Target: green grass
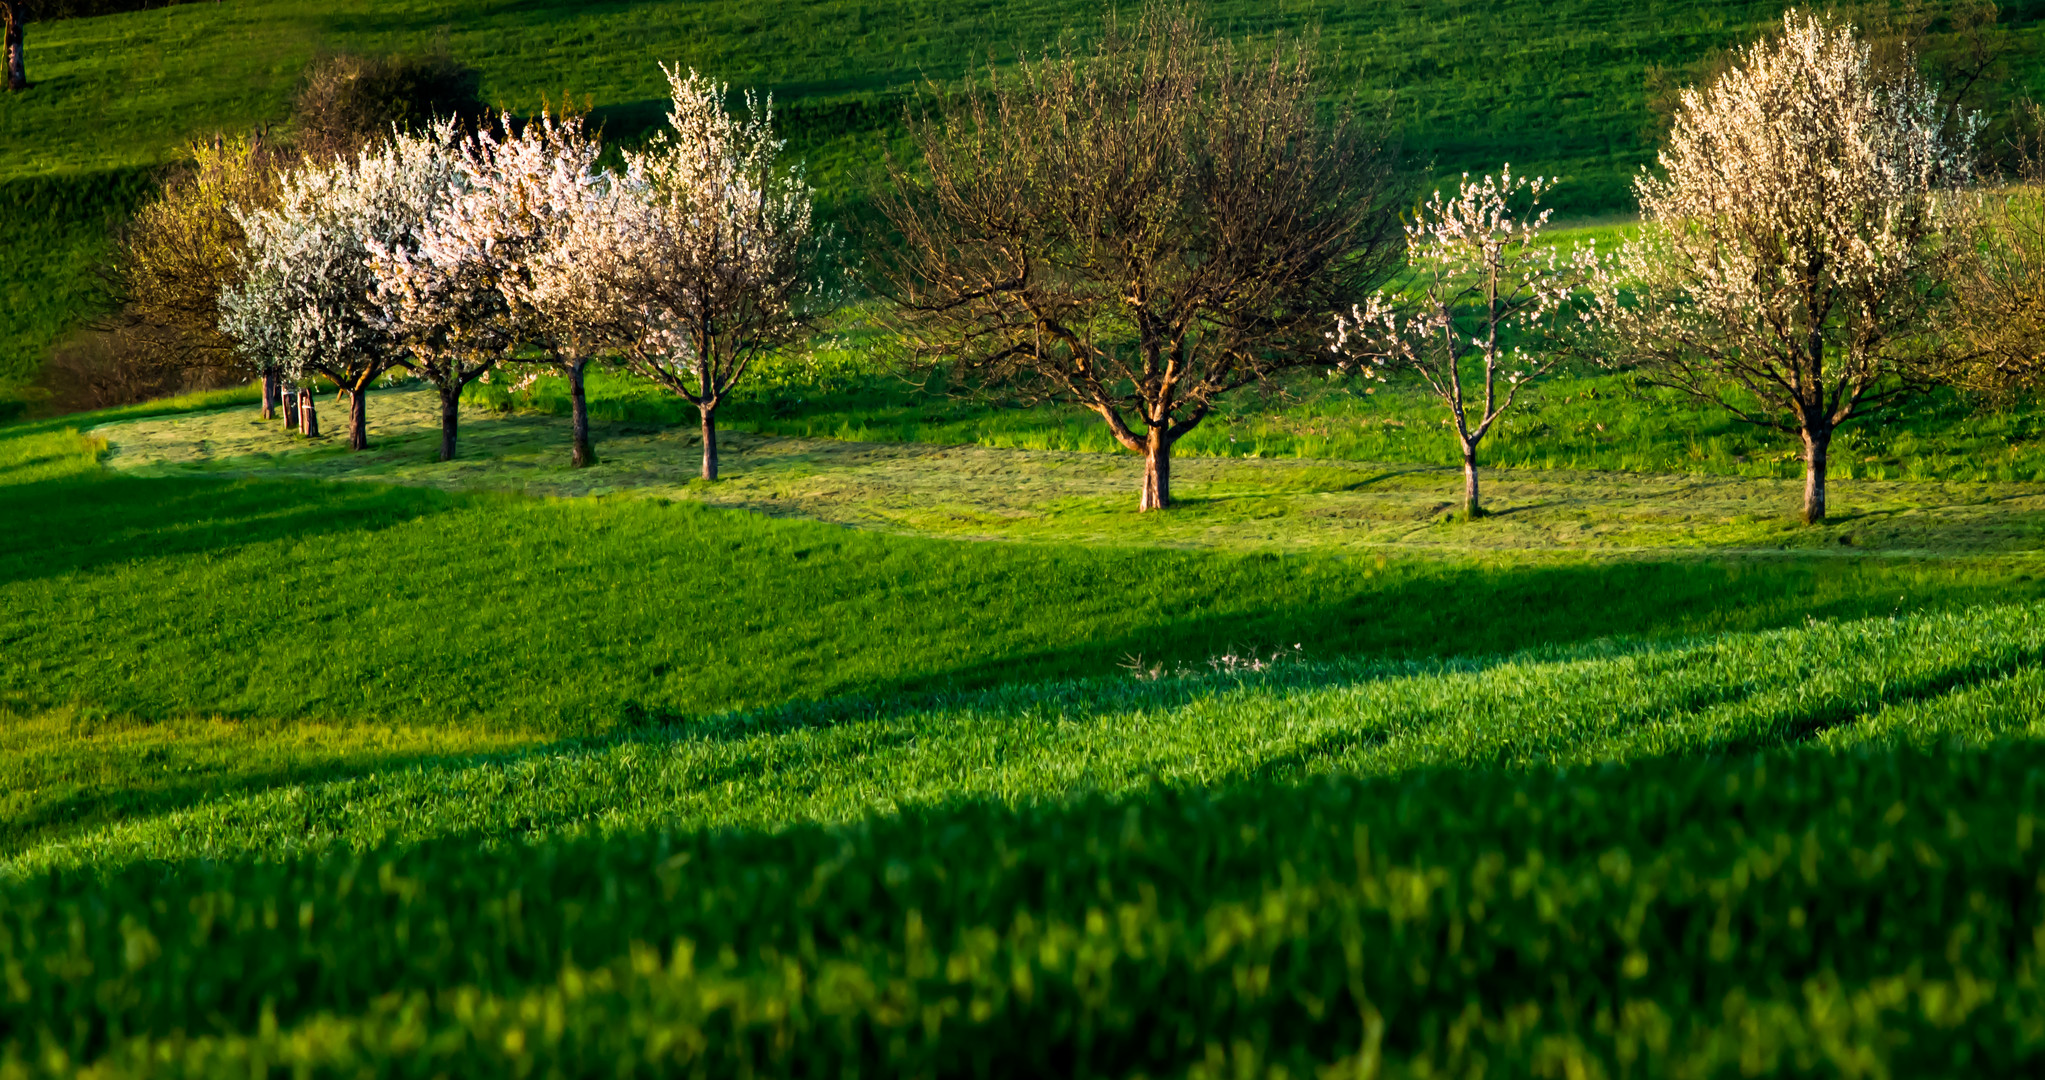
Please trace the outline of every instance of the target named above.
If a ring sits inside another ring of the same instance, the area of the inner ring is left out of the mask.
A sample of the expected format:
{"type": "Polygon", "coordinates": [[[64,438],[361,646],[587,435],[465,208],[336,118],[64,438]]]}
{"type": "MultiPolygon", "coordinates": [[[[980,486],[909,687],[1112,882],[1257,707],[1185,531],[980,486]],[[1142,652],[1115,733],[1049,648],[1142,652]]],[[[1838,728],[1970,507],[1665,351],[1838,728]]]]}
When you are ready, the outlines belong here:
{"type": "Polygon", "coordinates": [[[776,710],[631,739],[460,762],[433,760],[152,815],[25,853],[0,891],[0,960],[11,974],[1,1055],[23,1074],[242,1075],[271,1068],[327,1071],[930,1072],[1301,1074],[1373,1057],[1394,1077],[1485,1063],[1494,1074],[1539,1075],[1563,1062],[1602,1072],[1929,1074],[1964,1068],[2014,1075],[2040,1055],[2035,824],[2045,805],[2038,608],[1828,625],[1655,648],[1606,646],[1439,667],[1288,663],[1267,671],[1023,687],[931,701],[776,710]]]}
{"type": "MultiPolygon", "coordinates": [[[[0,428],[0,874],[0,1076],[147,1075],[762,1072],[1356,1075],[1547,1075],[2023,1073],[2042,1055],[2034,827],[2045,806],[2045,613],[2029,484],[1843,482],[1844,523],[1812,533],[1739,511],[1783,484],[1542,470],[1496,478],[1502,515],[1476,524],[1410,519],[1394,540],[1370,530],[1429,501],[1437,470],[1192,456],[1184,507],[1141,519],[1128,511],[1128,459],[1068,452],[840,444],[739,434],[720,485],[687,483],[690,449],[655,404],[602,382],[598,468],[566,470],[558,418],[473,406],[458,464],[430,464],[430,414],[401,389],[374,398],[376,450],[353,456],[255,422],[246,389],[0,428]]],[[[773,372],[750,408],[829,387],[829,370],[773,372]]]]}
{"type": "MultiPolygon", "coordinates": [[[[633,140],[661,121],[664,89],[657,62],[681,62],[735,83],[775,92],[794,151],[808,162],[829,214],[855,210],[883,143],[897,138],[904,97],[924,80],[948,83],[987,61],[1097,26],[1102,5],[1082,0],[1030,0],[1026,3],[815,0],[763,6],[741,1],[530,3],[513,0],[351,0],[313,5],[282,0],[237,0],[35,25],[28,41],[34,91],[0,101],[0,296],[0,381],[18,384],[92,307],[88,271],[104,249],[105,225],[133,205],[133,176],[171,160],[185,139],[287,121],[289,94],[305,62],[322,49],[417,50],[443,39],[455,57],[478,68],[486,100],[527,111],[547,100],[588,102],[612,137],[633,140]],[[72,190],[76,204],[53,216],[42,207],[41,180],[72,190]]],[[[1337,0],[1269,4],[1219,0],[1212,13],[1229,30],[1255,38],[1317,24],[1332,55],[1335,88],[1388,103],[1415,161],[1435,177],[1514,166],[1568,178],[1557,204],[1570,214],[1628,209],[1630,175],[1653,156],[1653,120],[1646,103],[1646,72],[1655,64],[1678,70],[1711,50],[1745,39],[1780,16],[1780,2],[1568,0],[1564,2],[1434,0],[1394,5],[1337,0]]],[[[2045,96],[2045,68],[2026,58],[1999,87],[2008,96],[2045,96]]],[[[2039,35],[2036,3],[2009,3],[2004,22],[2025,42],[2039,35]]]]}

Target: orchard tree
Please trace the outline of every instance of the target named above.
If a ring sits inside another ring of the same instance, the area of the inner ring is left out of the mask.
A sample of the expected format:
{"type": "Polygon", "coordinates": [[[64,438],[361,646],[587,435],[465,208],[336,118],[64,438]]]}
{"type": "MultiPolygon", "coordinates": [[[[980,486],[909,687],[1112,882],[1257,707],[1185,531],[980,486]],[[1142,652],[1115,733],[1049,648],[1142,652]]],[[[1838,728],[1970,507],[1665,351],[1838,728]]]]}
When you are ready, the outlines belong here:
{"type": "Polygon", "coordinates": [[[891,161],[889,186],[876,201],[901,243],[882,271],[912,363],[1000,401],[1074,403],[1099,415],[1119,444],[1145,458],[1138,510],[1169,507],[1171,449],[1230,392],[1296,368],[1329,364],[1324,335],[1331,315],[1387,278],[1399,256],[1394,168],[1379,138],[1346,106],[1327,116],[1313,41],[1297,39],[1261,55],[1219,39],[1184,7],[1151,6],[1130,31],[1111,18],[1093,49],[1027,60],[910,121],[922,167],[891,161]]]}
{"type": "Polygon", "coordinates": [[[616,224],[632,295],[623,355],[629,368],[696,405],[701,423],[703,479],[715,480],[719,474],[715,419],[718,407],[758,360],[809,335],[832,300],[816,274],[821,236],[812,222],[811,193],[800,167],[782,163],[783,142],[772,133],[772,101],[745,94],[745,119],[735,117],[724,107],[728,88],[690,72],[665,68],[671,90],[670,126],[647,151],[627,154],[623,183],[630,193],[616,224]]]}
{"type": "Polygon", "coordinates": [[[1608,332],[1616,358],[1635,360],[1650,378],[1723,408],[1739,420],[1800,435],[1807,464],[1803,521],[1825,521],[1828,452],[1836,431],[1908,389],[1913,341],[1925,329],[1939,294],[1937,279],[1954,240],[1956,189],[1970,178],[1975,118],[1951,122],[1939,94],[1908,64],[1877,66],[1852,26],[1791,11],[1780,34],[1752,45],[1708,88],[1685,90],[1659,160],[1661,172],[1635,182],[1644,223],[1610,260],[1594,265],[1595,320],[1608,332]]]}
{"type": "Polygon", "coordinates": [[[1395,371],[1416,375],[1447,408],[1461,449],[1465,477],[1464,514],[1469,520],[1482,516],[1477,460],[1479,443],[1529,384],[1552,371],[1562,352],[1542,349],[1541,331],[1569,308],[1571,270],[1539,245],[1552,210],[1539,207],[1541,197],[1555,185],[1553,179],[1514,177],[1508,164],[1500,177],[1473,182],[1465,174],[1453,199],[1436,192],[1406,229],[1409,271],[1396,288],[1386,288],[1337,318],[1332,348],[1367,376],[1382,380],[1395,371]]]}
{"type": "Polygon", "coordinates": [[[349,446],[367,450],[366,397],[372,383],[409,359],[379,299],[374,250],[415,246],[431,209],[443,198],[455,169],[453,129],[444,123],[421,135],[397,133],[391,142],[358,157],[303,167],[282,179],[276,207],[235,215],[247,238],[242,283],[222,294],[222,331],[254,356],[280,356],[292,376],[303,383],[315,375],[327,377],[350,395],[349,446]]]}
{"type": "Polygon", "coordinates": [[[35,0],[0,0],[0,55],[0,65],[4,65],[6,88],[11,91],[23,91],[30,87],[25,71],[25,23],[36,15],[35,0]]]}
{"type": "Polygon", "coordinates": [[[140,347],[125,358],[129,364],[169,374],[196,371],[226,371],[261,378],[263,419],[273,417],[283,372],[273,359],[251,364],[220,331],[222,291],[235,283],[247,244],[236,216],[273,204],[279,184],[279,171],[290,161],[257,135],[196,142],[189,145],[190,162],[168,174],[157,197],[141,207],[115,240],[107,271],[109,290],[124,303],[116,318],[123,327],[141,331],[131,339],[140,347]]]}
{"type": "Polygon", "coordinates": [[[481,134],[463,164],[469,190],[460,212],[478,234],[492,236],[491,251],[500,264],[498,283],[523,339],[543,351],[546,365],[561,373],[569,384],[572,418],[571,466],[579,468],[597,463],[590,442],[585,383],[586,368],[617,341],[626,311],[624,254],[633,249],[621,231],[635,220],[622,212],[617,184],[595,164],[601,148],[576,117],[552,118],[545,115],[514,130],[507,119],[504,138],[481,134]]]}
{"type": "Polygon", "coordinates": [[[1968,220],[1968,242],[1959,248],[1951,277],[1951,305],[1938,331],[1944,342],[1939,373],[1945,380],[1996,401],[2045,391],[2045,109],[2032,102],[2021,109],[2018,127],[2027,137],[2012,140],[2018,183],[1978,196],[1968,220]]]}

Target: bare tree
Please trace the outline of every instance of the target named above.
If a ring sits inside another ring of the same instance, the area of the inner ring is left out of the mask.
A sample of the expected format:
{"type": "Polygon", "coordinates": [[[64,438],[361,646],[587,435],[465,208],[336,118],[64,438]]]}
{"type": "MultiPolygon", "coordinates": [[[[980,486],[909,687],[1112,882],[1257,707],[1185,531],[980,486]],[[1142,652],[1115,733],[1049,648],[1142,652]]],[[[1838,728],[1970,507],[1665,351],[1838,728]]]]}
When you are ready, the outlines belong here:
{"type": "Polygon", "coordinates": [[[2016,184],[1980,194],[1968,223],[1968,243],[1959,246],[1951,278],[1952,301],[1946,322],[1939,327],[1944,344],[1938,373],[1947,381],[1998,402],[2045,390],[2045,108],[2026,102],[2019,108],[2009,155],[2018,172],[2016,184]]]}
{"type": "Polygon", "coordinates": [[[1907,65],[1883,76],[1852,26],[1791,11],[1780,34],[1752,45],[1711,87],[1687,91],[1659,159],[1663,175],[1644,175],[1635,183],[1643,214],[1642,231],[1592,271],[1596,319],[1609,334],[1617,358],[1638,361],[1650,378],[1725,409],[1741,421],[1799,434],[1806,457],[1805,523],[1825,520],[1828,450],[1835,431],[1908,388],[1907,345],[1927,324],[1951,234],[1953,190],[1970,177],[1974,121],[1949,125],[1940,96],[1907,65]]]}
{"type": "Polygon", "coordinates": [[[718,469],[716,410],[757,360],[810,334],[832,299],[815,274],[821,237],[812,222],[811,193],[800,168],[782,164],[783,141],[773,136],[772,101],[745,94],[746,119],[735,118],[724,107],[728,88],[690,72],[666,68],[672,95],[670,126],[647,152],[627,153],[623,185],[638,196],[637,224],[623,223],[620,239],[632,245],[630,327],[622,336],[626,366],[696,405],[701,423],[703,479],[716,480],[718,469]]]}
{"type": "Polygon", "coordinates": [[[1222,40],[1185,8],[1152,6],[1130,31],[1111,19],[1094,49],[1028,60],[909,122],[924,168],[893,161],[878,206],[901,241],[882,271],[912,363],[929,371],[950,367],[969,389],[1024,402],[1073,402],[1100,415],[1120,445],[1145,457],[1139,510],[1169,507],[1171,447],[1205,418],[1221,396],[1290,369],[1332,363],[1322,338],[1332,314],[1388,277],[1399,257],[1394,170],[1382,141],[1349,107],[1324,115],[1313,40],[1296,39],[1261,56],[1222,40]]]}
{"type": "Polygon", "coordinates": [[[4,50],[4,65],[7,90],[20,91],[28,89],[30,85],[25,75],[25,24],[31,14],[26,0],[0,0],[0,50],[4,50]]]}
{"type": "Polygon", "coordinates": [[[1527,385],[1551,372],[1564,354],[1555,350],[1527,352],[1524,340],[1567,309],[1571,272],[1540,246],[1540,235],[1553,211],[1538,206],[1553,179],[1513,177],[1508,164],[1500,177],[1473,182],[1465,175],[1454,198],[1445,200],[1438,190],[1406,229],[1410,276],[1336,318],[1334,351],[1359,362],[1362,373],[1382,379],[1391,370],[1414,374],[1447,406],[1461,447],[1466,483],[1463,513],[1468,520],[1482,516],[1477,461],[1479,443],[1527,385]],[[1481,399],[1465,392],[1465,368],[1472,379],[1482,377],[1481,399]]]}

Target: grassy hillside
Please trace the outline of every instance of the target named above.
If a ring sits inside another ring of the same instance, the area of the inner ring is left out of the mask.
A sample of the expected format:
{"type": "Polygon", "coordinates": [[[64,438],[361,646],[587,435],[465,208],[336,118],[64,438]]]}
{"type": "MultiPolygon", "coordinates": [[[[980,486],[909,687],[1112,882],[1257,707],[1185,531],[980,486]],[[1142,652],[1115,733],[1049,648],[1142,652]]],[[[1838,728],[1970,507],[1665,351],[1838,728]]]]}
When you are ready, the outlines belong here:
{"type": "MultiPolygon", "coordinates": [[[[417,50],[437,41],[482,73],[484,97],[516,111],[566,99],[589,103],[612,136],[631,139],[661,120],[664,88],[657,63],[676,62],[776,94],[794,148],[808,160],[830,208],[858,201],[861,177],[898,124],[905,95],[925,79],[947,83],[976,65],[1097,26],[1102,5],[1081,0],[986,2],[802,0],[766,5],[735,1],[532,3],[510,0],[347,0],[316,5],[286,0],[238,0],[36,25],[29,42],[35,90],[0,102],[0,297],[0,382],[20,383],[91,304],[81,288],[109,217],[119,218],[133,201],[126,171],[170,161],[183,139],[287,120],[290,89],[306,61],[321,49],[417,50]],[[23,182],[48,177],[81,193],[54,204],[23,182]]],[[[1747,37],[1780,16],[1781,3],[1713,0],[1416,0],[1404,3],[1217,0],[1215,18],[1249,37],[1318,26],[1333,57],[1335,85],[1389,105],[1412,154],[1440,174],[1515,166],[1568,177],[1559,205],[1571,213],[1627,207],[1627,177],[1652,156],[1645,76],[1652,65],[1680,71],[1702,54],[1747,37]]],[[[2008,25],[2033,38],[2044,7],[2028,0],[2006,5],[2008,25]]],[[[2040,67],[2026,63],[2007,81],[2006,92],[2045,95],[2040,67]]]]}
{"type": "Polygon", "coordinates": [[[1345,519],[1403,512],[1381,485],[1433,483],[1426,471],[1341,481],[1344,464],[1191,458],[1184,506],[1137,520],[1123,458],[1025,449],[931,458],[946,498],[1022,484],[1023,501],[982,500],[982,534],[1006,513],[1032,542],[958,542],[952,502],[855,530],[813,519],[914,483],[917,458],[869,443],[870,468],[762,436],[738,445],[716,489],[666,479],[689,447],[646,420],[604,420],[582,498],[520,496],[567,475],[552,417],[471,415],[467,459],[435,478],[397,390],[372,400],[379,450],[340,456],[251,420],[246,391],[0,428],[0,748],[0,1067],[15,1076],[142,1075],[782,1072],[1425,1076],[1483,1066],[1487,1075],[2026,1072],[2040,1061],[2035,824],[2045,809],[2045,632],[2031,485],[1841,481],[1839,526],[1763,552],[1733,508],[1776,480],[1682,481],[1635,496],[1594,474],[1549,472],[1537,497],[1498,477],[1500,516],[1471,524],[1408,519],[1402,541],[1344,547],[1345,519]],[[1627,498],[1664,507],[1620,555],[1546,517],[1560,503],[1579,527],[1628,518],[1627,498]]]}

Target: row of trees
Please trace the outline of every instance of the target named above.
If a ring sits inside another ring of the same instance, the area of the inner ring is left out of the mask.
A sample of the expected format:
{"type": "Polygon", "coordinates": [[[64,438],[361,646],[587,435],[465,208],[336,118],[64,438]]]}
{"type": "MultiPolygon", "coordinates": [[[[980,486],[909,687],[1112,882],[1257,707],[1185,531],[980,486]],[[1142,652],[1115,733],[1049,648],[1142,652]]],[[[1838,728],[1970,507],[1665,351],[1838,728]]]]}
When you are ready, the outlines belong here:
{"type": "Polygon", "coordinates": [[[598,168],[599,145],[576,119],[546,116],[466,133],[445,120],[347,155],[282,171],[260,198],[228,203],[226,218],[241,235],[234,272],[218,294],[221,334],[265,382],[265,412],[276,384],[324,377],[349,395],[348,445],[367,448],[367,390],[400,369],[436,387],[442,401],[442,460],[455,457],[459,399],[466,386],[502,364],[539,365],[567,376],[575,408],[573,464],[592,464],[582,377],[593,358],[606,354],[694,403],[702,416],[704,478],[717,476],[715,421],[718,406],[760,355],[808,333],[829,296],[811,270],[819,240],[801,170],[784,166],[767,104],[748,96],[743,119],[725,110],[726,87],[674,69],[669,127],[644,150],[626,152],[618,170],[598,168]]]}
{"type": "MultiPolygon", "coordinates": [[[[1836,430],[1937,377],[1971,386],[2018,386],[2039,372],[2045,229],[2036,194],[1970,188],[1979,120],[1843,22],[1791,12],[1779,33],[1732,56],[1710,83],[1680,96],[1658,170],[1639,179],[1642,227],[1615,251],[1559,251],[1543,237],[1550,178],[1482,177],[1414,206],[1380,118],[1351,104],[1328,106],[1311,37],[1260,51],[1221,40],[1186,8],[1153,6],[1131,27],[1111,20],[1094,47],[1022,62],[909,116],[915,159],[891,161],[873,196],[883,222],[868,249],[869,280],[907,366],[1009,401],[1075,403],[1098,414],[1120,444],[1145,456],[1140,509],[1169,507],[1171,449],[1230,392],[1303,370],[1413,379],[1442,398],[1463,448],[1467,513],[1479,515],[1478,447],[1532,382],[1587,365],[1634,365],[1651,378],[1803,438],[1807,463],[1806,521],[1824,519],[1827,449],[1836,430]]],[[[221,344],[268,377],[300,381],[317,372],[350,392],[350,445],[366,446],[365,389],[388,372],[407,369],[441,391],[444,457],[453,457],[461,388],[501,364],[552,369],[568,378],[575,415],[574,464],[592,462],[581,377],[606,357],[695,403],[703,426],[703,476],[716,478],[716,410],[761,356],[804,340],[833,303],[809,190],[771,130],[771,107],[746,96],[742,116],[725,109],[726,89],[693,73],[668,72],[674,108],[662,137],[603,169],[596,140],[574,119],[541,118],[468,133],[443,122],[322,163],[267,170],[258,146],[214,150],[218,212],[206,217],[232,261],[210,268],[221,344]]]]}

